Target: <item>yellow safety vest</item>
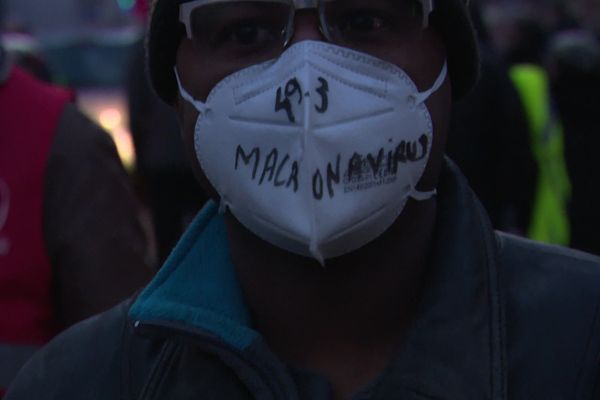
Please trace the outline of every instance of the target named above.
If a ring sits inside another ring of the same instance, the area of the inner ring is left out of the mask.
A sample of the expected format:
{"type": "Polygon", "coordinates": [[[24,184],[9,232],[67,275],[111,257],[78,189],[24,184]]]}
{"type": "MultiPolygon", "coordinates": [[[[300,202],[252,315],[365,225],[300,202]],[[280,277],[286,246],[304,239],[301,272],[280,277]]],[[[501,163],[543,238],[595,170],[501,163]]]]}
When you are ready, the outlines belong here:
{"type": "Polygon", "coordinates": [[[552,112],[550,97],[549,79],[545,70],[539,66],[528,64],[522,64],[511,67],[510,72],[511,78],[519,93],[528,118],[530,133],[531,147],[538,166],[538,180],[528,235],[532,239],[548,243],[563,245],[568,245],[570,240],[570,226],[568,217],[567,206],[570,197],[571,189],[564,154],[564,143],[563,130],[561,124],[552,112]]]}

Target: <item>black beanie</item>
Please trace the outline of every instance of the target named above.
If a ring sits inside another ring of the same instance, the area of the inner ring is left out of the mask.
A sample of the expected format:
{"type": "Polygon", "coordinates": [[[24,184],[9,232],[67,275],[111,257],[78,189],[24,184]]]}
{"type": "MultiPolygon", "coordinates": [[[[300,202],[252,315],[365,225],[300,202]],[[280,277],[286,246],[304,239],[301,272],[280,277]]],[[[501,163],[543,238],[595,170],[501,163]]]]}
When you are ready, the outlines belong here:
{"type": "MultiPolygon", "coordinates": [[[[474,85],[477,80],[479,71],[479,56],[476,36],[472,26],[467,4],[469,0],[436,0],[434,8],[430,18],[430,23],[442,36],[446,44],[449,72],[452,84],[452,90],[453,98],[458,99],[465,95],[474,85]]],[[[148,69],[153,87],[160,97],[168,103],[173,103],[177,95],[177,85],[174,73],[174,68],[178,46],[185,33],[183,25],[179,23],[179,0],[153,0],[152,8],[147,36],[147,53],[148,69]]]]}

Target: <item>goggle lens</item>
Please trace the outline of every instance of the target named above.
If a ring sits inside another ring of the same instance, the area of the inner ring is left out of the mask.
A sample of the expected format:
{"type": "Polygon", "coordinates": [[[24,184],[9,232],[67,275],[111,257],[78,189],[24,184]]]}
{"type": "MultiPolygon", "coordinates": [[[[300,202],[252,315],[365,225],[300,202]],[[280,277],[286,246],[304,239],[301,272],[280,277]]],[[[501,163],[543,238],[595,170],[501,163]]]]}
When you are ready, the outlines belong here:
{"type": "Polygon", "coordinates": [[[423,18],[418,2],[411,0],[341,0],[323,3],[324,10],[323,14],[324,26],[327,30],[331,41],[337,44],[367,53],[377,52],[377,48],[393,45],[397,46],[411,39],[423,30],[423,18]]]}
{"type": "MultiPolygon", "coordinates": [[[[202,56],[217,62],[229,62],[238,64],[242,67],[277,57],[284,49],[287,41],[293,35],[293,22],[296,9],[292,1],[278,0],[259,0],[255,1],[233,0],[213,1],[209,0],[185,3],[180,7],[187,7],[186,11],[181,13],[181,20],[186,26],[188,35],[194,42],[202,56]]],[[[359,51],[376,55],[398,46],[422,32],[424,25],[424,19],[421,4],[418,0],[325,0],[319,2],[318,11],[322,32],[328,41],[359,51]]]]}
{"type": "Polygon", "coordinates": [[[214,3],[195,7],[190,15],[190,30],[191,36],[199,51],[208,57],[214,58],[221,61],[239,61],[246,60],[251,63],[276,57],[283,47],[285,39],[285,34],[292,6],[283,3],[252,1],[236,1],[232,2],[214,3]]]}

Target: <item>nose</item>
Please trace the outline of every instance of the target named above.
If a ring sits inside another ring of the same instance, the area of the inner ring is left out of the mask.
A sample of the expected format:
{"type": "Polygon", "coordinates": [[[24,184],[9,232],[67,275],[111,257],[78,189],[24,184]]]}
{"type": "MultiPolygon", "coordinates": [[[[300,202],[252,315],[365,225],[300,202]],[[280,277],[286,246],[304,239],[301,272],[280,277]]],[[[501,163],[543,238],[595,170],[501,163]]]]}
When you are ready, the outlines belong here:
{"type": "Polygon", "coordinates": [[[297,10],[294,20],[294,30],[289,44],[294,44],[302,41],[309,40],[324,41],[325,39],[321,31],[318,14],[315,10],[307,9],[297,10]]]}

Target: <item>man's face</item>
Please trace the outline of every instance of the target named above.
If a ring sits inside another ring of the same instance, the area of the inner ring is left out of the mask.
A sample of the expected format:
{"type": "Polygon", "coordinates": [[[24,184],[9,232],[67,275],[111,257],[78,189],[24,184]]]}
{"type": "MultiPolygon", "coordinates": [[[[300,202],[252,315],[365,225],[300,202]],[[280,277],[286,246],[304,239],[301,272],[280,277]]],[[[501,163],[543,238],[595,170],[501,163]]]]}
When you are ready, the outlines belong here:
{"type": "MultiPolygon", "coordinates": [[[[395,64],[404,70],[416,84],[420,92],[430,88],[440,73],[446,57],[444,42],[438,33],[429,28],[390,45],[373,45],[369,47],[368,53],[385,61],[395,64]]],[[[220,59],[216,57],[205,57],[206,49],[193,40],[184,37],[178,49],[176,65],[183,87],[197,100],[205,101],[211,91],[217,83],[229,75],[249,65],[247,60],[242,62],[240,57],[231,57],[227,59],[220,59]]],[[[434,128],[432,152],[425,172],[417,188],[421,190],[430,190],[435,188],[442,162],[449,120],[451,101],[451,90],[448,78],[441,89],[432,95],[426,103],[432,117],[434,128]]],[[[199,112],[188,102],[179,97],[176,106],[182,128],[184,143],[202,186],[214,199],[218,198],[216,192],[202,172],[195,156],[194,145],[194,129],[199,112]]],[[[314,9],[298,11],[295,16],[293,35],[290,39],[289,45],[307,40],[326,41],[320,26],[318,14],[314,9]]],[[[256,58],[256,63],[264,61],[265,55],[256,58]]],[[[277,57],[277,53],[267,56],[270,58],[277,57]]]]}

